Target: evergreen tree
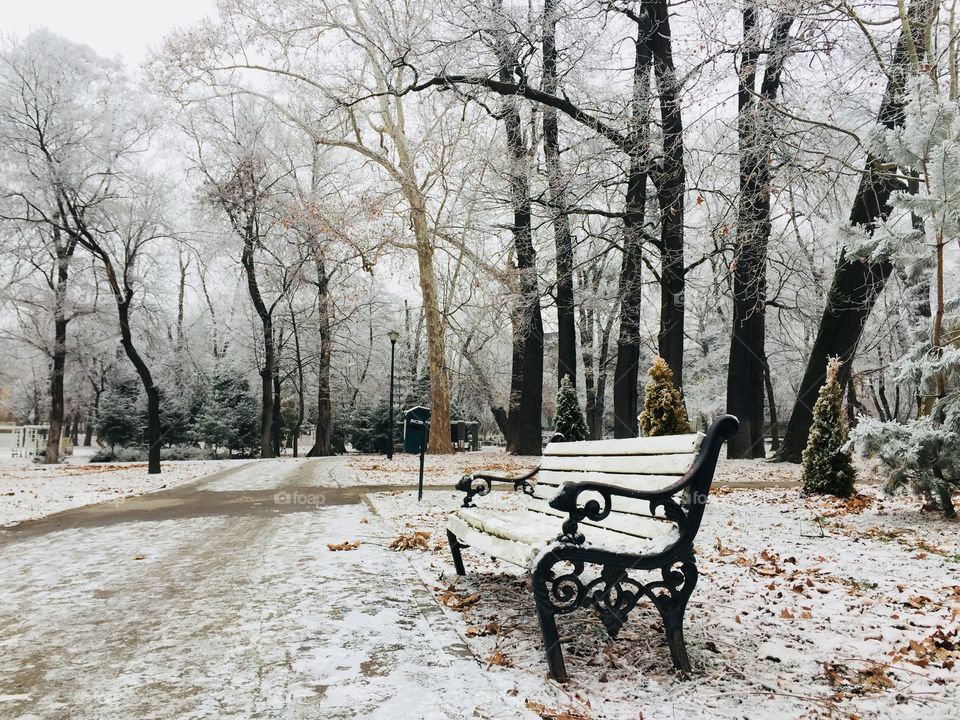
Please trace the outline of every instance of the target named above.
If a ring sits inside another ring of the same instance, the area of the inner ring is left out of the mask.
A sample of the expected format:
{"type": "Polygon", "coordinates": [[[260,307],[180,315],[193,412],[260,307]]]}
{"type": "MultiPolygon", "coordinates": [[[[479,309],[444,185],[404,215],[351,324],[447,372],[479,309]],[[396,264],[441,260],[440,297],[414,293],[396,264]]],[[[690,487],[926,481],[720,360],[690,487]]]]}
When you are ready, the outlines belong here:
{"type": "Polygon", "coordinates": [[[259,435],[257,403],[251,391],[247,380],[231,370],[224,368],[218,368],[197,421],[197,434],[208,447],[224,448],[232,452],[237,451],[244,453],[250,452],[259,445],[259,435]]]}
{"type": "Polygon", "coordinates": [[[846,448],[848,437],[847,419],[842,406],[843,391],[839,379],[842,362],[836,357],[828,361],[826,381],[822,387],[813,409],[813,420],[806,448],[802,457],[802,482],[805,493],[830,494],[842,497],[850,497],[854,491],[855,473],[849,452],[846,448]]]}
{"type": "MultiPolygon", "coordinates": [[[[194,399],[200,394],[192,391],[186,392],[182,391],[172,394],[161,388],[160,393],[160,406],[161,436],[165,445],[185,445],[195,441],[193,429],[196,423],[196,413],[200,408],[194,408],[194,399]]],[[[144,425],[147,417],[144,413],[144,425]]]]}
{"type": "Polygon", "coordinates": [[[887,261],[900,270],[908,283],[917,284],[922,295],[928,293],[927,282],[933,289],[932,323],[912,348],[894,364],[897,383],[914,383],[922,400],[920,417],[908,422],[862,418],[850,437],[862,453],[877,460],[886,480],[885,489],[890,493],[908,486],[937,504],[948,518],[957,514],[952,495],[960,485],[960,325],[956,297],[951,298],[947,249],[960,235],[960,112],[950,87],[923,73],[908,79],[903,128],[877,130],[871,139],[872,154],[898,168],[903,175],[911,173],[920,180],[914,192],[893,192],[890,203],[894,211],[888,221],[875,232],[876,239],[849,230],[848,253],[887,261]],[[908,214],[913,223],[897,222],[908,214]]]}
{"type": "Polygon", "coordinates": [[[140,384],[137,378],[125,375],[114,379],[105,390],[100,403],[98,421],[98,435],[113,448],[136,444],[144,441],[145,418],[143,414],[143,404],[140,398],[140,384]]]}
{"type": "Polygon", "coordinates": [[[648,372],[650,379],[646,385],[644,407],[639,417],[640,428],[645,436],[657,436],[689,433],[691,430],[681,392],[673,385],[673,373],[664,359],[658,356],[648,372]]]}
{"type": "Polygon", "coordinates": [[[354,417],[349,430],[350,442],[354,449],[363,453],[381,453],[386,451],[389,445],[391,419],[388,404],[382,403],[375,406],[359,409],[354,417]]]}
{"type": "Polygon", "coordinates": [[[579,407],[576,391],[571,382],[569,376],[565,374],[562,380],[557,394],[555,424],[555,430],[563,435],[564,441],[579,441],[588,439],[588,433],[584,418],[579,407]]]}

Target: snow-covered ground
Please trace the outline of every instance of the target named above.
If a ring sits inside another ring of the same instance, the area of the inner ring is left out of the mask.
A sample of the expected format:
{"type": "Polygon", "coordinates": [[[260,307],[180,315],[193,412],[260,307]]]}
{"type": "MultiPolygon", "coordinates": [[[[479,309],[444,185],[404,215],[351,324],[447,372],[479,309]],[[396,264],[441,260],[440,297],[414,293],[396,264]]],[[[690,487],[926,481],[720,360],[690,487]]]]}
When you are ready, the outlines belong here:
{"type": "Polygon", "coordinates": [[[0,459],[0,527],[86,505],[154,491],[193,481],[216,471],[244,461],[167,461],[162,463],[162,474],[149,476],[146,463],[86,463],[81,455],[70,462],[56,465],[39,465],[28,460],[6,457],[0,459]]]}
{"type": "MultiPolygon", "coordinates": [[[[464,473],[483,471],[507,475],[521,473],[536,466],[540,458],[508,455],[502,449],[486,449],[481,451],[442,456],[426,455],[424,459],[424,485],[454,485],[464,473]]],[[[392,460],[388,460],[384,455],[350,455],[347,466],[362,484],[377,485],[409,485],[418,483],[419,455],[395,454],[392,460]]]]}
{"type": "MultiPolygon", "coordinates": [[[[460,494],[436,486],[453,484],[463,473],[482,469],[511,475],[536,465],[536,458],[513,458],[496,451],[427,458],[426,483],[432,486],[418,505],[415,491],[406,489],[372,495],[369,502],[387,523],[371,538],[374,520],[344,506],[325,509],[332,522],[321,543],[354,540],[383,548],[400,534],[429,531],[428,549],[402,552],[414,572],[426,585],[454,632],[486,670],[482,685],[515,708],[546,718],[836,718],[957,718],[960,695],[960,543],[960,525],[925,509],[917,497],[885,497],[874,480],[859,483],[860,496],[850,501],[803,497],[797,488],[798,466],[750,461],[722,461],[698,543],[700,578],[686,617],[686,636],[695,671],[689,680],[673,673],[655,612],[649,607],[635,610],[617,641],[607,639],[598,621],[583,611],[565,620],[560,628],[571,681],[563,687],[547,679],[528,580],[518,568],[465,551],[468,577],[455,577],[443,530],[447,516],[460,502],[460,494]]],[[[7,459],[0,462],[0,524],[206,478],[196,488],[211,493],[290,487],[364,485],[412,486],[416,483],[418,458],[399,454],[392,461],[376,456],[313,460],[166,462],[161,476],[148,476],[143,464],[87,465],[81,461],[47,467],[7,459]]],[[[478,499],[481,505],[518,506],[525,498],[505,492],[478,499]]],[[[372,562],[365,554],[334,553],[344,563],[336,572],[372,562]]],[[[332,635],[312,650],[327,657],[306,675],[328,671],[332,635]]],[[[295,549],[308,534],[300,525],[284,544],[295,549]]],[[[377,620],[389,647],[394,633],[377,620]]],[[[241,521],[222,518],[221,533],[241,521]]],[[[295,517],[313,528],[310,512],[295,517]]],[[[319,582],[326,589],[336,584],[330,575],[319,582]]],[[[121,543],[127,552],[137,551],[136,543],[121,543]]],[[[475,674],[468,663],[455,671],[475,674]]],[[[363,690],[344,703],[358,703],[363,690]]],[[[296,550],[312,556],[313,546],[296,550]]],[[[460,678],[460,692],[471,692],[460,678]]],[[[250,513],[264,512],[253,502],[250,513]]]]}
{"type": "MultiPolygon", "coordinates": [[[[534,719],[502,677],[484,674],[403,557],[385,547],[393,534],[364,504],[353,504],[281,513],[251,502],[244,513],[146,520],[140,514],[121,521],[9,536],[0,548],[0,716],[4,720],[70,719],[75,720],[180,720],[190,718],[380,720],[534,719]],[[334,551],[330,545],[356,541],[349,551],[334,551]]],[[[286,472],[273,472],[277,488],[287,484],[286,472]]]]}
{"type": "MultiPolygon", "coordinates": [[[[571,680],[565,687],[548,680],[528,579],[518,568],[465,550],[466,578],[455,576],[444,533],[445,517],[461,502],[459,493],[430,490],[419,505],[413,492],[374,494],[371,504],[399,532],[430,531],[429,550],[406,552],[477,658],[516,683],[529,706],[546,717],[583,718],[958,718],[960,709],[960,524],[923,510],[918,498],[883,496],[876,484],[862,484],[859,497],[849,501],[803,497],[796,488],[718,489],[711,499],[697,545],[701,576],[686,615],[687,645],[695,670],[691,680],[675,676],[654,609],[635,610],[617,641],[608,640],[598,620],[582,611],[565,620],[560,629],[571,680]]],[[[796,467],[742,461],[722,464],[718,480],[789,480],[796,467]]],[[[509,492],[478,499],[481,506],[517,506],[523,499],[509,492]]]]}

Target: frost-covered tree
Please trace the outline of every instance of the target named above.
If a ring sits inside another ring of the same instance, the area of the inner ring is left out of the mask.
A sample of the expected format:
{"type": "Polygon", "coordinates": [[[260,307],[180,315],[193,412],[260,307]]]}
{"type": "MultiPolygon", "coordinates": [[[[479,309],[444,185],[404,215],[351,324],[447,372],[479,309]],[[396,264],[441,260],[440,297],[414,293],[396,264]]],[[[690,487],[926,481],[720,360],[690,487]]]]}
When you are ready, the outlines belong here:
{"type": "Polygon", "coordinates": [[[656,436],[689,433],[691,431],[682,395],[673,382],[673,373],[664,359],[658,356],[648,372],[650,379],[646,386],[644,408],[639,417],[640,428],[645,436],[656,436]]]}
{"type": "Polygon", "coordinates": [[[19,41],[0,43],[0,226],[4,232],[3,255],[9,255],[9,265],[16,287],[16,314],[28,335],[26,342],[42,350],[50,359],[48,432],[45,463],[58,462],[66,408],[64,382],[68,351],[68,326],[82,311],[73,285],[79,235],[57,193],[68,192],[79,210],[92,212],[110,191],[103,169],[91,161],[91,148],[102,152],[104,136],[96,118],[115,111],[122,95],[121,69],[116,63],[96,56],[91,50],[42,29],[19,41]]]}
{"type": "Polygon", "coordinates": [[[228,449],[231,453],[237,451],[245,453],[258,447],[260,438],[257,405],[247,379],[232,369],[221,366],[217,370],[210,386],[197,421],[196,433],[208,447],[228,449]]]}
{"type": "Polygon", "coordinates": [[[841,362],[839,358],[832,358],[828,364],[826,381],[822,386],[813,410],[813,422],[808,438],[808,443],[802,455],[802,481],[804,492],[812,494],[830,494],[847,498],[854,493],[855,473],[847,443],[849,431],[842,404],[843,389],[840,383],[841,362]]]}
{"type": "Polygon", "coordinates": [[[135,444],[142,441],[144,428],[142,421],[142,404],[139,385],[137,378],[124,374],[112,382],[105,391],[100,402],[97,435],[113,449],[135,444]]]}
{"type": "Polygon", "coordinates": [[[908,423],[864,419],[855,430],[853,441],[866,455],[876,458],[887,477],[887,490],[892,492],[909,485],[917,492],[937,501],[946,516],[956,516],[950,493],[960,484],[960,317],[957,313],[959,297],[946,298],[945,272],[947,244],[960,238],[960,124],[955,87],[947,90],[926,74],[919,74],[909,80],[904,127],[876,132],[872,140],[876,155],[896,165],[917,180],[915,193],[896,192],[890,201],[898,213],[869,238],[850,232],[850,245],[860,253],[875,258],[886,258],[902,269],[909,280],[921,284],[931,272],[934,304],[931,327],[896,365],[898,381],[912,380],[920,388],[922,417],[908,423]]]}
{"type": "Polygon", "coordinates": [[[564,441],[576,441],[587,440],[589,436],[583,415],[580,409],[576,392],[568,375],[564,375],[557,394],[557,403],[555,419],[555,431],[563,435],[564,441]]]}

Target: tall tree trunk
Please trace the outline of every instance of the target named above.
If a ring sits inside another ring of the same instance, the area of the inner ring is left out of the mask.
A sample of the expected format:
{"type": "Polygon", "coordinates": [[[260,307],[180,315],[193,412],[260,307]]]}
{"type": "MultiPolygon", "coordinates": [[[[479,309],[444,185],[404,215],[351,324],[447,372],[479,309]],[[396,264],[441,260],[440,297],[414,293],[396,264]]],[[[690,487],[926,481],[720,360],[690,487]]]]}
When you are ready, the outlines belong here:
{"type": "Polygon", "coordinates": [[[600,346],[596,369],[596,393],[595,426],[593,430],[593,439],[601,439],[604,434],[604,419],[606,404],[606,394],[607,378],[610,362],[609,354],[610,348],[610,342],[615,314],[611,312],[608,316],[605,324],[601,329],[600,346]]]}
{"type": "Polygon", "coordinates": [[[757,65],[760,58],[762,41],[757,8],[752,1],[742,10],[743,42],[738,93],[738,126],[740,173],[740,190],[738,202],[737,245],[733,268],[733,315],[727,379],[727,412],[740,419],[738,433],[727,441],[728,458],[765,458],[764,425],[765,357],[765,324],[767,249],[771,230],[770,203],[770,125],[766,103],[775,99],[779,88],[781,72],[786,55],[793,18],[781,16],[776,19],[770,41],[758,99],[756,95],[757,65]]]}
{"type": "MultiPolygon", "coordinates": [[[[543,332],[535,253],[532,240],[532,203],[529,191],[529,151],[522,131],[519,98],[508,96],[505,100],[504,122],[506,131],[513,219],[512,231],[516,261],[518,298],[512,312],[513,342],[509,420],[513,452],[522,455],[540,455],[542,450],[543,332]]],[[[495,48],[500,66],[500,77],[503,82],[511,81],[517,61],[505,32],[498,37],[495,48]]]]}
{"type": "Polygon", "coordinates": [[[249,296],[261,321],[264,338],[264,358],[261,370],[261,418],[260,449],[262,458],[274,458],[273,441],[273,418],[274,414],[273,381],[274,367],[276,360],[272,316],[262,297],[257,279],[254,255],[255,245],[255,234],[252,227],[247,227],[244,237],[244,245],[241,261],[246,276],[249,296]]]}
{"type": "Polygon", "coordinates": [[[281,439],[282,423],[281,392],[281,381],[278,363],[274,362],[272,379],[273,391],[273,403],[272,407],[271,438],[273,453],[273,457],[279,457],[281,453],[282,437],[281,439]]]}
{"type": "Polygon", "coordinates": [[[160,416],[160,396],[159,389],[154,383],[151,372],[134,345],[129,324],[129,313],[130,303],[133,297],[133,289],[127,288],[121,291],[111,267],[107,266],[108,277],[113,277],[111,284],[118,300],[117,304],[122,346],[128,358],[134,366],[147,396],[148,474],[160,474],[161,470],[160,452],[162,444],[162,436],[160,416]]]}
{"type": "Polygon", "coordinates": [[[290,308],[291,330],[294,346],[294,358],[296,370],[297,391],[297,418],[292,432],[291,445],[294,459],[299,456],[299,441],[302,427],[305,417],[305,390],[302,352],[299,335],[299,329],[296,318],[296,314],[291,304],[290,308]]]}
{"type": "Polygon", "coordinates": [[[675,384],[681,388],[683,383],[685,263],[684,258],[684,219],[685,177],[683,125],[681,112],[680,85],[673,62],[668,0],[652,0],[647,4],[647,14],[653,17],[654,27],[650,42],[653,53],[653,64],[660,108],[663,142],[663,159],[652,175],[657,192],[661,229],[660,241],[661,261],[661,306],[658,350],[673,372],[675,384]]]}
{"type": "Polygon", "coordinates": [[[332,455],[332,413],[330,391],[331,347],[332,335],[330,317],[330,300],[328,292],[329,280],[322,257],[318,253],[316,261],[318,297],[318,322],[320,349],[318,356],[317,419],[315,441],[307,456],[311,457],[332,455]]]}
{"type": "MultiPolygon", "coordinates": [[[[840,382],[845,385],[865,325],[877,299],[892,271],[892,264],[884,259],[873,263],[842,253],[828,293],[825,308],[777,459],[790,462],[800,462],[812,421],[812,409],[824,381],[828,358],[838,356],[843,361],[840,382]]],[[[891,129],[902,125],[904,117],[904,84],[910,67],[912,50],[922,54],[924,46],[923,39],[936,5],[932,0],[912,0],[908,12],[910,32],[901,31],[892,61],[888,66],[888,83],[878,114],[878,123],[891,129]]],[[[901,186],[895,169],[886,168],[877,157],[868,154],[858,190],[850,215],[850,225],[863,227],[869,232],[886,219],[891,209],[889,204],[890,194],[901,186]]]]}
{"type": "Polygon", "coordinates": [[[68,320],[57,313],[54,322],[55,332],[54,347],[50,379],[50,403],[49,428],[44,459],[44,464],[51,464],[58,463],[60,458],[60,448],[63,431],[65,407],[64,396],[64,381],[66,350],[66,335],[68,320]]]}
{"type": "Polygon", "coordinates": [[[619,279],[620,323],[613,391],[614,409],[614,435],[618,438],[638,436],[638,382],[640,355],[640,325],[642,284],[641,261],[646,200],[650,90],[650,71],[653,60],[651,41],[653,22],[648,11],[637,18],[637,31],[628,148],[629,164],[623,222],[623,254],[619,279]]]}
{"type": "MultiPolygon", "coordinates": [[[[581,355],[584,369],[585,403],[585,419],[591,439],[599,439],[596,435],[597,419],[597,403],[595,369],[594,365],[595,343],[594,327],[595,323],[595,310],[587,303],[581,303],[577,309],[579,322],[581,355]]],[[[600,272],[593,268],[591,275],[582,270],[579,275],[581,288],[587,288],[592,298],[596,297],[600,272]]]]}
{"type": "Polygon", "coordinates": [[[427,449],[432,454],[450,454],[454,453],[450,433],[450,412],[451,396],[446,364],[445,343],[445,323],[440,307],[434,265],[434,243],[427,216],[426,199],[416,179],[414,164],[405,136],[398,132],[395,136],[399,164],[403,174],[402,190],[410,209],[410,216],[417,248],[418,273],[426,327],[428,363],[431,397],[431,429],[427,449]]]}
{"type": "Polygon", "coordinates": [[[90,447],[92,444],[94,425],[95,411],[91,409],[86,418],[83,445],[85,447],[90,447]]]}
{"type": "Polygon", "coordinates": [[[190,262],[189,256],[185,256],[183,252],[182,246],[178,246],[178,255],[179,277],[177,304],[177,313],[176,326],[177,330],[176,345],[178,356],[177,358],[178,362],[182,359],[182,353],[184,338],[184,304],[188,270],[190,262]]]}
{"type": "MultiPolygon", "coordinates": [[[[577,383],[577,367],[574,281],[573,271],[574,265],[573,241],[569,223],[567,196],[561,171],[558,114],[555,108],[544,106],[542,110],[544,155],[550,191],[550,202],[556,252],[556,297],[558,328],[558,358],[557,377],[558,387],[564,375],[569,376],[574,387],[577,383]]],[[[557,68],[556,29],[558,18],[558,0],[544,0],[542,53],[543,57],[543,91],[554,96],[558,89],[557,68]]]]}
{"type": "Polygon", "coordinates": [[[98,444],[100,444],[100,437],[97,428],[99,420],[99,413],[101,398],[104,392],[106,371],[102,359],[99,363],[99,382],[95,381],[91,375],[89,379],[94,392],[94,399],[92,411],[87,421],[87,430],[84,442],[84,446],[90,447],[93,435],[95,431],[98,444]]]}
{"type": "Polygon", "coordinates": [[[764,357],[763,377],[767,396],[767,403],[769,411],[771,443],[771,450],[775,452],[780,448],[780,441],[776,400],[768,360],[764,357]]]}
{"type": "Polygon", "coordinates": [[[274,458],[273,445],[273,366],[275,362],[275,355],[272,320],[268,320],[262,323],[265,336],[264,347],[264,366],[261,370],[261,396],[262,400],[261,415],[261,458],[274,458]]]}
{"type": "Polygon", "coordinates": [[[68,236],[65,242],[60,228],[55,226],[52,230],[56,260],[56,279],[54,288],[55,296],[53,313],[54,319],[54,341],[50,382],[50,405],[49,428],[43,463],[50,464],[59,462],[60,447],[63,428],[65,406],[64,397],[64,378],[67,350],[66,346],[67,330],[69,322],[66,305],[69,275],[69,264],[75,250],[77,241],[73,236],[68,236]]]}

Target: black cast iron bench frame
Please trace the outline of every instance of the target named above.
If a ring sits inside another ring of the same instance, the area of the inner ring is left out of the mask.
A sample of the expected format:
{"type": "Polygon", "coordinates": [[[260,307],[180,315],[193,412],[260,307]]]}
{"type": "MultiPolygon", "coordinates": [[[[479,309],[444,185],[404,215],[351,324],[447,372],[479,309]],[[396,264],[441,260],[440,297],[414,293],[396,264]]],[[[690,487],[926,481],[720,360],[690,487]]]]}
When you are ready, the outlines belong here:
{"type": "MultiPolygon", "coordinates": [[[[690,469],[675,483],[655,491],[639,491],[596,482],[565,483],[549,503],[550,507],[567,514],[556,542],[538,556],[532,571],[533,593],[550,675],[559,682],[566,682],[567,676],[555,616],[569,614],[579,608],[592,608],[597,612],[608,634],[615,638],[630,612],[643,597],[649,598],[660,613],[674,666],[679,670],[689,672],[691,668],[683,636],[683,619],[686,606],[698,578],[693,544],[699,530],[722,444],[736,433],[739,423],[735,417],[726,414],[715,420],[709,428],[690,469]],[[651,515],[658,510],[678,527],[679,537],[663,550],[648,554],[632,554],[607,550],[587,545],[578,527],[583,521],[600,522],[610,514],[617,497],[648,501],[651,515]],[[642,582],[628,575],[632,571],[659,571],[659,579],[642,582]],[[584,578],[586,565],[600,566],[599,575],[584,578]],[[580,496],[588,492],[590,499],[583,501],[580,496]]],[[[533,494],[529,481],[539,472],[538,467],[529,473],[511,478],[480,473],[463,476],[456,488],[465,492],[464,507],[473,507],[473,497],[488,495],[494,482],[513,483],[514,489],[533,494]]],[[[447,535],[457,575],[465,575],[461,549],[467,547],[448,529],[447,535]]]]}

